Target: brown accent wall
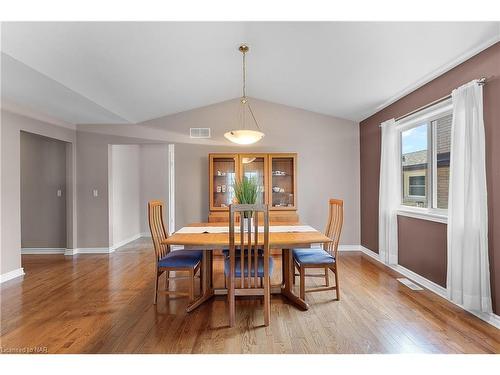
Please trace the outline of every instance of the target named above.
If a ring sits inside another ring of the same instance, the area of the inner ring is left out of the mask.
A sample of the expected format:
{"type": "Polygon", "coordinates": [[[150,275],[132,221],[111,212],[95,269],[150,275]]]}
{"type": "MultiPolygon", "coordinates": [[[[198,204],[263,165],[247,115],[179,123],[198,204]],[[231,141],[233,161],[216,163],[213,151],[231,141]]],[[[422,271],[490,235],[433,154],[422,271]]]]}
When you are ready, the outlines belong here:
{"type": "Polygon", "coordinates": [[[398,239],[399,245],[398,260],[399,264],[411,270],[441,286],[446,287],[446,273],[447,259],[446,249],[447,237],[447,231],[446,224],[439,223],[402,216],[398,216],[398,239]],[[425,238],[425,247],[421,242],[425,238]]]}
{"type": "MultiPolygon", "coordinates": [[[[500,314],[500,115],[500,42],[487,49],[406,96],[375,114],[360,123],[361,223],[361,241],[362,245],[378,253],[378,206],[380,147],[381,134],[379,124],[388,119],[398,117],[451,93],[453,89],[476,78],[486,77],[488,81],[484,88],[484,116],[486,139],[486,163],[489,215],[489,249],[493,304],[495,313],[500,314]]],[[[446,244],[432,236],[424,235],[419,237],[418,243],[422,249],[432,249],[432,251],[422,250],[410,261],[408,268],[420,274],[424,272],[418,265],[439,264],[446,255],[446,244]]],[[[403,258],[408,255],[404,251],[416,251],[401,242],[415,237],[415,233],[423,232],[431,226],[444,226],[441,224],[415,219],[412,225],[404,225],[400,230],[400,242],[403,258]]],[[[437,280],[446,280],[446,263],[441,265],[439,271],[434,270],[433,276],[437,280]]]]}

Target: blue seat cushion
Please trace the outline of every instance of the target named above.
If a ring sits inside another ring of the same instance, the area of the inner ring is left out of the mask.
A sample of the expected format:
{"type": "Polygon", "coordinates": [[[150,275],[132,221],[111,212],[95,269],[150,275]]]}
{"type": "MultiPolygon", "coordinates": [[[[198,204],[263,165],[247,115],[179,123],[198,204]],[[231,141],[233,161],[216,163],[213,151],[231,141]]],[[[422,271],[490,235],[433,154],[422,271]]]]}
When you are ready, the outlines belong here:
{"type": "MultiPolygon", "coordinates": [[[[222,252],[225,257],[228,257],[229,255],[229,249],[223,249],[222,252]]],[[[259,256],[263,256],[263,249],[261,248],[258,249],[258,254],[259,256]]],[[[241,254],[240,250],[237,247],[236,252],[236,256],[240,256],[241,254]]],[[[244,253],[245,256],[249,255],[248,254],[248,250],[249,249],[245,248],[244,253]]],[[[254,254],[254,250],[252,247],[251,256],[255,255],[254,254]]]]}
{"type": "Polygon", "coordinates": [[[293,249],[293,256],[296,261],[300,264],[331,264],[335,262],[335,258],[323,249],[304,248],[302,249],[293,249]]]}
{"type": "MultiPolygon", "coordinates": [[[[264,257],[258,257],[257,277],[264,277],[264,257]]],[[[241,258],[236,256],[235,261],[235,277],[237,278],[241,277],[241,258]]],[[[230,257],[226,257],[224,264],[224,271],[226,276],[229,276],[230,268],[230,257]]],[[[254,258],[252,256],[250,276],[253,277],[255,276],[254,262],[254,258]]],[[[271,275],[273,271],[273,261],[272,257],[269,257],[269,274],[271,275]]],[[[248,277],[248,272],[247,259],[245,259],[244,268],[244,277],[248,277]]]]}
{"type": "Polygon", "coordinates": [[[203,252],[202,250],[178,250],[176,251],[171,251],[163,258],[158,262],[158,267],[181,268],[195,268],[198,263],[202,260],[203,252]]]}

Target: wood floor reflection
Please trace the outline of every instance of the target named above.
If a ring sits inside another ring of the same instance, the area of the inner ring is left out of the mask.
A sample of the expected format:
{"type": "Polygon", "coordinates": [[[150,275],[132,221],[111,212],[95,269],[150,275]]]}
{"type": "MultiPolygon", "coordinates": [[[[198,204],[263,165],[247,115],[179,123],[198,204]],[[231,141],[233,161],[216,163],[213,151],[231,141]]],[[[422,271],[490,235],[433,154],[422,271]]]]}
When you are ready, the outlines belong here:
{"type": "MultiPolygon", "coordinates": [[[[1,284],[1,346],[3,351],[19,348],[46,347],[49,353],[500,353],[500,331],[432,293],[427,291],[412,291],[398,282],[396,273],[359,252],[341,253],[339,268],[342,301],[332,301],[333,292],[308,294],[307,299],[311,306],[310,311],[300,311],[278,296],[272,296],[271,326],[263,327],[262,302],[252,299],[242,299],[237,302],[237,326],[228,329],[227,303],[224,296],[217,297],[190,314],[185,312],[186,299],[159,296],[157,307],[152,304],[154,287],[154,258],[150,239],[140,239],[109,255],[78,255],[70,258],[60,255],[24,255],[21,260],[27,276],[1,284]]],[[[215,259],[215,286],[222,286],[222,259],[215,259]]],[[[178,281],[173,287],[186,288],[185,281],[178,281]]],[[[320,285],[321,278],[312,278],[307,282],[320,285]]],[[[279,272],[281,268],[277,263],[274,272],[279,272]]],[[[274,281],[278,282],[279,274],[274,274],[274,281]]]]}

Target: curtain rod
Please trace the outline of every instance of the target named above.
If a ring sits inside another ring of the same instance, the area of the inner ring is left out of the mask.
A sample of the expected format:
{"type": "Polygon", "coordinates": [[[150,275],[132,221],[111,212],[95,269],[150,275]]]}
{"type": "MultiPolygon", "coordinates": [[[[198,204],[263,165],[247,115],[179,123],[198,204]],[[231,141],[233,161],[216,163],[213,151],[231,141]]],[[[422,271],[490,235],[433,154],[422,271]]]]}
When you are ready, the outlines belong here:
{"type": "MultiPolygon", "coordinates": [[[[420,111],[430,107],[441,102],[450,98],[451,98],[451,93],[447,95],[432,102],[425,105],[414,110],[395,119],[395,121],[398,121],[405,118],[410,116],[420,111]]],[[[478,80],[478,84],[482,86],[482,85],[486,84],[486,79],[487,78],[483,77],[478,80]]],[[[381,125],[378,126],[381,127],[381,125]]]]}

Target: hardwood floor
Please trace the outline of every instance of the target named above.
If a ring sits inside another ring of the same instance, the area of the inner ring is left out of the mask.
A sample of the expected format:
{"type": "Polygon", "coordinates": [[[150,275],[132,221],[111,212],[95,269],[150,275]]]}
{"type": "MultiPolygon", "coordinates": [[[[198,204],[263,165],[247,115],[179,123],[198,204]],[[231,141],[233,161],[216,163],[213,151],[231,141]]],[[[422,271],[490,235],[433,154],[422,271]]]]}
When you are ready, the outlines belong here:
{"type": "MultiPolygon", "coordinates": [[[[398,274],[360,253],[341,253],[339,265],[341,300],[332,302],[333,292],[316,293],[305,296],[312,307],[307,311],[300,311],[278,296],[272,296],[271,326],[263,327],[263,305],[259,300],[243,299],[236,301],[236,327],[229,329],[226,297],[219,296],[190,314],[184,312],[188,299],[159,296],[157,306],[152,305],[154,289],[154,256],[150,239],[140,239],[110,255],[79,255],[72,257],[57,255],[24,255],[21,260],[27,276],[1,284],[1,346],[3,351],[19,348],[47,348],[48,353],[500,353],[500,331],[432,293],[427,291],[413,291],[397,282],[398,274]]],[[[222,286],[222,261],[220,257],[215,264],[215,286],[222,286]]],[[[172,282],[172,287],[187,288],[186,280],[172,282]]],[[[310,286],[321,282],[321,278],[310,278],[310,286]]],[[[275,272],[282,268],[276,263],[275,272]]],[[[276,283],[280,275],[273,275],[276,283]]]]}

